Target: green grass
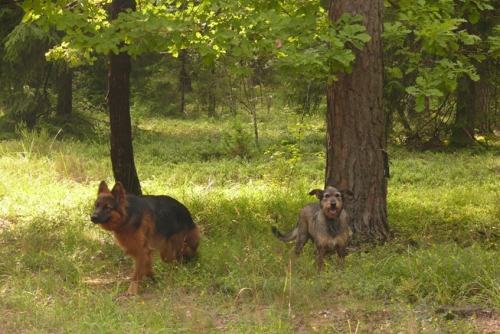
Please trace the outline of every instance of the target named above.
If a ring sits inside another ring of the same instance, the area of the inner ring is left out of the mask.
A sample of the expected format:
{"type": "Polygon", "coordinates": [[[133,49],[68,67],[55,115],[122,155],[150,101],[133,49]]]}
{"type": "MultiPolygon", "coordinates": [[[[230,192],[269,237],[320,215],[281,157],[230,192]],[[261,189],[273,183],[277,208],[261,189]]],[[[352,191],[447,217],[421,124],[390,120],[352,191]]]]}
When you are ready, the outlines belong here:
{"type": "MultiPolygon", "coordinates": [[[[285,231],[292,229],[301,206],[311,201],[307,191],[324,183],[324,122],[319,116],[306,117],[307,126],[300,124],[300,116],[284,114],[262,114],[259,125],[260,148],[247,144],[251,156],[238,156],[238,150],[231,150],[223,139],[239,136],[231,130],[235,122],[230,119],[162,119],[147,115],[135,115],[134,147],[139,176],[145,194],[169,194],[185,204],[203,230],[199,257],[194,261],[174,267],[155,258],[156,283],[144,283],[137,297],[126,294],[133,263],[115,243],[112,236],[91,223],[89,219],[100,179],[113,183],[105,133],[82,142],[48,132],[19,132],[19,139],[0,142],[0,333],[256,333],[470,333],[495,330],[489,317],[463,318],[434,312],[439,305],[480,305],[490,312],[500,310],[500,279],[498,187],[500,180],[500,160],[495,151],[440,153],[410,153],[399,147],[390,147],[392,177],[389,181],[388,209],[392,240],[384,246],[363,245],[347,257],[344,270],[336,270],[335,259],[329,260],[324,274],[317,275],[312,244],[308,244],[299,258],[293,258],[293,244],[284,244],[271,235],[270,226],[275,225],[285,231]]],[[[252,123],[244,118],[243,127],[251,134],[252,123]]]]}

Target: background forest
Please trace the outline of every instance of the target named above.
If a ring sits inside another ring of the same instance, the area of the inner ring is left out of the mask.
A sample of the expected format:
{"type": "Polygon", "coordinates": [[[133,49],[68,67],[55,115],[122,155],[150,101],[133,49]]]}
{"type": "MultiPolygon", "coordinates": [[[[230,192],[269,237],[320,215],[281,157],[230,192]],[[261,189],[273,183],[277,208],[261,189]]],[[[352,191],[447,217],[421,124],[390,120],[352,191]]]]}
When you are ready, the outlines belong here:
{"type": "MultiPolygon", "coordinates": [[[[498,119],[498,89],[499,83],[498,56],[500,49],[499,6],[495,1],[401,1],[387,3],[385,14],[384,53],[387,128],[392,142],[423,150],[449,144],[457,148],[477,144],[476,134],[494,133],[498,119]]],[[[185,48],[178,52],[142,52],[133,59],[131,86],[131,104],[136,111],[140,110],[167,117],[223,117],[243,114],[258,119],[257,110],[269,113],[272,107],[302,114],[323,114],[325,109],[326,80],[309,66],[308,71],[292,70],[286,66],[278,65],[268,53],[257,53],[241,48],[226,51],[225,55],[213,60],[197,48],[193,49],[185,48]]],[[[22,2],[4,1],[1,5],[0,56],[2,60],[0,71],[0,99],[3,115],[1,119],[2,137],[11,138],[14,129],[23,123],[29,130],[42,126],[54,135],[62,127],[64,136],[72,135],[81,138],[91,135],[95,115],[106,111],[105,99],[107,88],[107,55],[93,54],[89,61],[78,61],[79,67],[71,67],[62,59],[47,62],[46,53],[53,47],[61,43],[65,33],[51,28],[21,22],[23,17],[22,2]]],[[[297,57],[288,61],[300,64],[305,58],[297,57]]],[[[57,50],[48,54],[53,58],[57,50]]],[[[253,132],[258,137],[258,127],[253,132]]]]}
{"type": "MultiPolygon", "coordinates": [[[[209,333],[491,333],[500,331],[500,240],[498,207],[500,174],[498,130],[500,73],[500,5],[493,1],[387,1],[384,21],[385,102],[391,176],[387,196],[390,238],[386,244],[353,243],[343,271],[336,268],[336,258],[328,260],[324,274],[316,273],[313,247],[309,244],[299,258],[293,258],[293,245],[280,242],[269,231],[273,224],[283,231],[291,231],[301,207],[313,199],[306,193],[325,184],[325,122],[327,81],[314,66],[310,71],[297,71],[305,58],[293,57],[296,67],[284,65],[267,52],[249,52],[243,56],[233,49],[212,58],[198,48],[184,48],[178,52],[138,52],[133,59],[131,85],[132,138],[138,172],[144,194],[168,194],[185,204],[202,230],[200,254],[196,261],[170,266],[155,258],[156,283],[146,282],[137,296],[125,295],[134,262],[117,246],[112,236],[93,225],[89,219],[100,180],[114,181],[109,156],[108,55],[95,53],[76,62],[55,58],[60,49],[51,49],[69,36],[51,26],[23,21],[25,1],[0,1],[0,333],[209,333]]],[[[322,1],[323,11],[316,15],[325,15],[329,3],[322,1]]],[[[309,40],[309,57],[316,43],[309,40]]]]}

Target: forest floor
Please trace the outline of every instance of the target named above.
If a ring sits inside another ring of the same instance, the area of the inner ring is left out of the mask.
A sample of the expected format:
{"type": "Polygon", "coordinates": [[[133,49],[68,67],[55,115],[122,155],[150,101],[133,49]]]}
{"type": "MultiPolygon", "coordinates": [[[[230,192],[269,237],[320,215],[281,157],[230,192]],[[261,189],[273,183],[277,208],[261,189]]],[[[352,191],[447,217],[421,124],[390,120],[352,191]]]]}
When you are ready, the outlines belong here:
{"type": "Polygon", "coordinates": [[[112,235],[89,222],[99,182],[104,179],[113,185],[106,132],[78,141],[63,132],[57,137],[50,131],[22,132],[16,139],[0,141],[0,333],[429,333],[500,333],[500,290],[499,211],[500,155],[495,143],[464,151],[412,152],[394,145],[389,147],[391,174],[388,185],[388,209],[391,238],[385,245],[353,244],[342,271],[337,268],[335,256],[329,259],[322,274],[317,274],[313,246],[309,242],[298,259],[293,256],[293,243],[282,243],[271,234],[271,225],[287,232],[294,228],[300,207],[314,200],[307,192],[324,184],[324,122],[320,116],[307,116],[301,123],[301,115],[289,114],[262,115],[259,124],[259,147],[254,146],[250,120],[196,118],[170,119],[141,114],[134,131],[134,153],[144,194],[168,194],[185,204],[202,230],[202,240],[197,258],[187,263],[168,265],[155,258],[156,283],[145,281],[137,295],[126,294],[134,262],[118,247],[112,235]]]}

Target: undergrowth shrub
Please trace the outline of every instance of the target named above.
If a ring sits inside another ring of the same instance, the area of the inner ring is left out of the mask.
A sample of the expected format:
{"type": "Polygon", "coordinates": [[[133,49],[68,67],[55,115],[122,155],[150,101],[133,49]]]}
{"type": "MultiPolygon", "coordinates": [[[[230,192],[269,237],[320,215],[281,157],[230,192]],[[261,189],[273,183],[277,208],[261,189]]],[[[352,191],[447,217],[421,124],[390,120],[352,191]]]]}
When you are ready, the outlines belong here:
{"type": "Polygon", "coordinates": [[[246,129],[242,120],[240,117],[236,117],[231,123],[232,124],[229,130],[223,131],[222,138],[222,145],[224,150],[227,154],[231,156],[236,157],[247,159],[251,158],[254,150],[253,145],[253,138],[250,132],[246,129]]]}

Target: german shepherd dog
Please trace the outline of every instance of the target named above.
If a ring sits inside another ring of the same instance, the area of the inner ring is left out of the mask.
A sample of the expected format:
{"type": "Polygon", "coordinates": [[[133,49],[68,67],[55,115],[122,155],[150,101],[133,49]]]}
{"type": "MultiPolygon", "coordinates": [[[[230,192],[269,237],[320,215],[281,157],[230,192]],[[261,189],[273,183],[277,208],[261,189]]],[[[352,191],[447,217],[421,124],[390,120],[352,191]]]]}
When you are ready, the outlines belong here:
{"type": "Polygon", "coordinates": [[[126,195],[125,189],[118,181],[110,192],[106,182],[102,181],[99,186],[97,199],[95,203],[95,210],[91,217],[92,222],[99,225],[104,229],[112,232],[117,242],[126,253],[134,259],[135,265],[131,283],[128,292],[137,293],[142,279],[146,276],[153,278],[152,264],[154,251],[158,250],[162,260],[170,263],[181,260],[184,256],[189,257],[196,255],[200,240],[199,228],[194,223],[190,213],[186,207],[175,199],[168,196],[142,196],[126,195]]]}
{"type": "Polygon", "coordinates": [[[306,205],[301,209],[296,227],[293,231],[284,235],[273,226],[271,229],[275,236],[284,241],[291,241],[296,239],[295,251],[295,255],[298,256],[308,240],[312,239],[317,248],[317,259],[318,271],[321,272],[324,267],[324,257],[337,251],[339,259],[339,268],[343,266],[344,259],[346,255],[346,248],[349,236],[348,215],[343,209],[343,205],[345,198],[352,200],[354,195],[350,190],[344,189],[342,190],[329,186],[324,190],[316,189],[311,191],[309,195],[314,195],[321,201],[318,203],[311,203],[306,205]]]}

